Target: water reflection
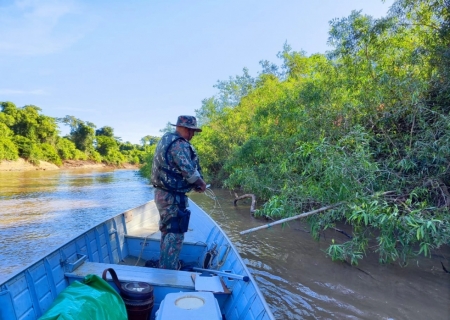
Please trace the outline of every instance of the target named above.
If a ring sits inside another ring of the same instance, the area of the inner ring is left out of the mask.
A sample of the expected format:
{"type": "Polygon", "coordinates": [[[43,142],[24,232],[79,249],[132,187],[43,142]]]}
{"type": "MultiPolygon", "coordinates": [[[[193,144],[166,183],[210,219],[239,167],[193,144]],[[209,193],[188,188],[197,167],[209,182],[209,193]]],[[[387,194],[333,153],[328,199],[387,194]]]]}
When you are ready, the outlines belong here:
{"type": "MultiPolygon", "coordinates": [[[[216,201],[202,194],[191,193],[190,197],[214,218],[232,240],[253,274],[277,319],[450,319],[450,275],[443,272],[440,263],[441,259],[449,265],[450,250],[446,247],[432,259],[423,259],[405,268],[394,265],[379,265],[376,256],[368,256],[357,268],[343,263],[334,263],[323,253],[332,238],[341,241],[343,234],[330,232],[324,234],[323,241],[317,242],[312,239],[305,224],[295,221],[283,228],[279,226],[241,236],[240,231],[259,226],[264,222],[250,216],[250,201],[241,201],[237,207],[233,206],[233,194],[224,190],[216,190],[216,201]]],[[[134,171],[124,170],[112,171],[95,169],[85,170],[46,172],[0,173],[0,281],[58,247],[77,235],[107,218],[149,201],[154,195],[147,181],[137,176],[134,171]]]]}
{"type": "Polygon", "coordinates": [[[249,211],[250,203],[239,203],[238,207],[233,206],[233,197],[230,192],[216,189],[216,195],[219,200],[221,209],[214,207],[215,202],[203,195],[192,194],[191,198],[208,212],[226,231],[235,244],[253,274],[277,319],[450,319],[450,274],[444,273],[440,267],[440,259],[450,264],[450,249],[446,247],[442,249],[438,259],[422,258],[403,269],[398,265],[379,265],[377,255],[369,254],[357,268],[344,263],[333,263],[324,252],[332,238],[342,242],[344,236],[336,232],[325,232],[320,242],[314,241],[309,234],[307,225],[302,222],[294,221],[283,227],[278,226],[241,236],[238,232],[262,225],[264,221],[252,218],[249,211]]]}
{"type": "Polygon", "coordinates": [[[146,180],[138,177],[135,171],[129,170],[100,170],[93,170],[9,172],[0,172],[0,282],[10,273],[17,271],[59,247],[73,237],[94,226],[105,219],[146,202],[152,199],[153,193],[146,180]]]}

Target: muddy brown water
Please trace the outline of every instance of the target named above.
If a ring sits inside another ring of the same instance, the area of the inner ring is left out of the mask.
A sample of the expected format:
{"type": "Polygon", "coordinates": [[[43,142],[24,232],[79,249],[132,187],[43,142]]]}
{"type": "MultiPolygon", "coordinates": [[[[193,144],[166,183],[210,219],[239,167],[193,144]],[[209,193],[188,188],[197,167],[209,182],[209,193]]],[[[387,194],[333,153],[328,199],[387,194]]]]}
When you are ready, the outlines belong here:
{"type": "MultiPolygon", "coordinates": [[[[345,241],[345,235],[330,230],[323,234],[319,242],[311,239],[306,222],[294,221],[285,226],[277,226],[240,236],[239,232],[267,223],[250,215],[250,201],[240,201],[237,207],[233,206],[233,195],[227,190],[214,190],[215,199],[203,194],[190,194],[191,198],[213,217],[231,238],[259,285],[275,317],[281,319],[450,319],[450,274],[443,272],[441,262],[450,270],[450,250],[447,246],[435,252],[431,258],[422,258],[410,261],[407,267],[401,267],[397,264],[380,265],[376,254],[370,254],[356,267],[343,263],[332,262],[324,252],[331,240],[345,241]]],[[[132,170],[79,169],[63,171],[0,172],[0,283],[8,277],[87,229],[112,216],[151,200],[153,196],[152,188],[132,170]]]]}

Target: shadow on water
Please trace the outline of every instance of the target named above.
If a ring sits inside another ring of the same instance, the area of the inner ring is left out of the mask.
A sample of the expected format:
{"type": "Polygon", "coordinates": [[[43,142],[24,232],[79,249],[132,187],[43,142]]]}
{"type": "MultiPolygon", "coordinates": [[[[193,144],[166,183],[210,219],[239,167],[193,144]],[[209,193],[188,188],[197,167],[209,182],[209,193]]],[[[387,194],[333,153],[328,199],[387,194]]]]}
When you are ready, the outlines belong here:
{"type": "Polygon", "coordinates": [[[312,239],[307,224],[302,221],[294,221],[285,226],[277,226],[240,236],[239,232],[265,224],[265,220],[253,218],[250,214],[250,201],[239,202],[237,207],[233,206],[234,197],[229,191],[214,190],[221,207],[217,207],[212,199],[200,194],[191,194],[190,197],[214,218],[231,238],[258,282],[263,293],[277,319],[450,319],[450,274],[443,272],[441,261],[450,265],[450,247],[444,247],[431,258],[421,258],[410,262],[407,267],[401,267],[397,264],[380,265],[376,254],[369,254],[357,267],[344,263],[333,262],[326,255],[325,251],[332,239],[342,242],[346,241],[345,235],[331,230],[323,234],[319,242],[312,239]]]}
{"type": "MultiPolygon", "coordinates": [[[[333,237],[337,241],[346,241],[345,237],[340,233],[330,231],[322,235],[322,240],[317,242],[312,239],[304,222],[294,221],[283,227],[278,226],[241,236],[238,232],[259,226],[267,222],[252,217],[249,212],[250,201],[239,202],[237,207],[233,206],[233,194],[224,190],[214,190],[217,196],[216,201],[203,194],[191,193],[190,197],[215,219],[233,241],[253,274],[277,319],[450,319],[450,274],[443,272],[440,261],[450,266],[450,250],[447,246],[429,259],[421,258],[402,269],[399,265],[379,265],[376,255],[369,255],[356,267],[343,263],[332,262],[324,252],[333,237]]],[[[146,180],[139,177],[131,170],[119,170],[79,169],[70,171],[37,172],[0,172],[0,282],[8,276],[54,250],[71,239],[107,218],[144,203],[153,198],[153,191],[146,180]]]]}

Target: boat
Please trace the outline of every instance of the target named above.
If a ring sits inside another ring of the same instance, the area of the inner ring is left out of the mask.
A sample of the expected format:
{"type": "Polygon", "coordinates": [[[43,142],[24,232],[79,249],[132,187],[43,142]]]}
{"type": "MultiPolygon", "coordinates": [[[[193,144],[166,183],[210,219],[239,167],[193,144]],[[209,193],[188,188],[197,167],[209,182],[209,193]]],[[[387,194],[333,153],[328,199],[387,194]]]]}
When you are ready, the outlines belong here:
{"type": "Polygon", "coordinates": [[[241,319],[270,320],[274,317],[255,280],[233,244],[217,223],[189,198],[189,207],[191,214],[188,232],[186,232],[180,257],[180,268],[176,270],[168,270],[155,267],[159,258],[160,233],[158,229],[159,213],[153,200],[108,219],[69,241],[44,257],[13,274],[0,285],[0,320],[38,319],[55,306],[55,302],[60,301],[61,292],[65,292],[76,283],[81,283],[91,276],[101,277],[122,297],[130,319],[134,309],[141,302],[141,317],[146,307],[147,313],[144,318],[160,320],[169,319],[223,319],[230,320],[241,319]],[[133,302],[131,297],[124,297],[122,288],[128,283],[149,285],[152,289],[151,306],[143,300],[133,302]],[[192,303],[202,302],[193,307],[188,305],[192,303]]]}

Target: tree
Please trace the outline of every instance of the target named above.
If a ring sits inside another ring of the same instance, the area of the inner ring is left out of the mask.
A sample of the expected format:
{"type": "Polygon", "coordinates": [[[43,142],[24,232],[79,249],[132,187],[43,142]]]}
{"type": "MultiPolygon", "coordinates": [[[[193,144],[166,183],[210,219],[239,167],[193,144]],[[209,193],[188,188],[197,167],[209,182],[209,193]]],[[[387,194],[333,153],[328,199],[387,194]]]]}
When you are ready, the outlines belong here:
{"type": "Polygon", "coordinates": [[[199,125],[203,125],[208,123],[223,112],[224,108],[232,108],[238,105],[242,97],[246,96],[256,85],[256,79],[250,76],[248,68],[244,68],[242,76],[231,77],[226,81],[219,81],[213,86],[219,90],[219,93],[213,97],[202,100],[202,107],[196,111],[196,115],[199,125]]]}
{"type": "Polygon", "coordinates": [[[12,132],[6,124],[1,122],[1,119],[0,122],[0,160],[15,160],[17,159],[19,155],[18,150],[12,139],[13,138],[13,134],[12,132]]]}
{"type": "Polygon", "coordinates": [[[103,136],[110,137],[114,137],[114,130],[113,128],[108,126],[105,126],[101,128],[96,130],[95,133],[96,136],[103,136]]]}
{"type": "Polygon", "coordinates": [[[167,122],[166,126],[162,129],[158,130],[162,133],[171,132],[173,132],[171,133],[175,132],[175,127],[169,122],[167,122]]]}
{"type": "MultiPolygon", "coordinates": [[[[143,161],[146,147],[129,143],[122,143],[120,138],[114,136],[114,128],[107,126],[95,130],[96,126],[90,122],[81,120],[69,115],[63,118],[54,118],[43,115],[39,107],[31,105],[18,108],[11,102],[0,102],[0,159],[14,160],[19,156],[24,158],[37,165],[40,160],[50,161],[58,165],[62,165],[62,160],[93,160],[97,162],[102,161],[113,164],[120,164],[126,161],[137,164],[143,161]],[[70,134],[66,137],[60,137],[57,126],[58,122],[70,126],[70,134]]],[[[158,137],[154,139],[148,139],[149,143],[154,143],[158,137]]]]}
{"type": "Polygon", "coordinates": [[[103,160],[108,163],[113,164],[119,165],[125,161],[124,154],[120,153],[119,148],[117,142],[113,137],[103,136],[97,136],[96,141],[96,151],[102,156],[103,160]]]}
{"type": "Polygon", "coordinates": [[[149,135],[146,136],[141,139],[142,146],[143,144],[144,148],[145,146],[149,146],[157,144],[160,139],[160,137],[153,136],[149,135]]]}
{"type": "MultiPolygon", "coordinates": [[[[329,44],[335,47],[326,55],[306,56],[305,52],[295,52],[286,44],[278,57],[283,59],[282,72],[274,65],[265,61],[261,65],[264,69],[250,86],[231,78],[218,84],[219,94],[202,101],[202,107],[196,113],[202,124],[203,132],[192,140],[202,159],[202,167],[209,180],[256,195],[267,203],[255,214],[277,218],[281,218],[338,202],[344,201],[345,205],[320,215],[308,217],[313,237],[319,238],[321,230],[335,227],[336,222],[346,222],[353,227],[352,240],[333,244],[326,252],[335,260],[345,260],[356,264],[369,249],[368,244],[371,240],[381,262],[399,261],[405,264],[409,257],[419,254],[430,255],[430,251],[450,241],[450,166],[449,69],[450,25],[448,0],[398,0],[388,18],[374,19],[355,10],[347,17],[331,21],[329,44]]],[[[145,168],[150,168],[150,157],[145,168]]]]}
{"type": "Polygon", "coordinates": [[[72,116],[66,116],[66,117],[58,119],[58,121],[70,126],[70,132],[69,139],[75,143],[76,148],[84,152],[89,155],[94,149],[93,143],[95,138],[95,130],[96,126],[90,122],[85,122],[76,118],[72,116]]]}
{"type": "Polygon", "coordinates": [[[14,135],[19,135],[26,137],[32,141],[41,143],[48,142],[53,143],[58,133],[56,120],[57,119],[40,114],[42,108],[32,105],[27,105],[22,108],[17,108],[12,102],[4,102],[1,104],[2,108],[3,116],[0,120],[9,126],[9,127],[14,133],[14,135]]]}
{"type": "Polygon", "coordinates": [[[87,158],[86,154],[77,149],[74,143],[70,140],[66,138],[60,137],[59,136],[56,143],[56,147],[59,155],[62,160],[86,160],[87,158]]]}

